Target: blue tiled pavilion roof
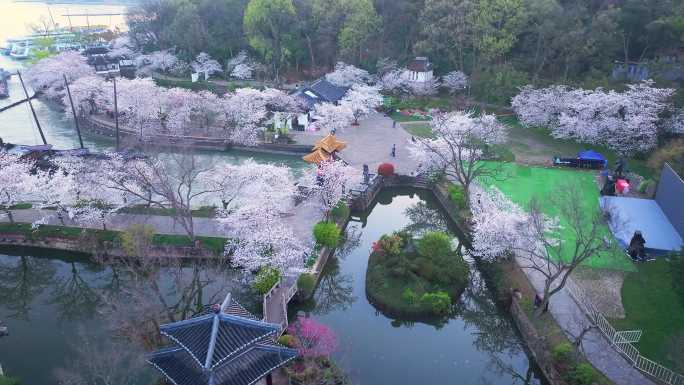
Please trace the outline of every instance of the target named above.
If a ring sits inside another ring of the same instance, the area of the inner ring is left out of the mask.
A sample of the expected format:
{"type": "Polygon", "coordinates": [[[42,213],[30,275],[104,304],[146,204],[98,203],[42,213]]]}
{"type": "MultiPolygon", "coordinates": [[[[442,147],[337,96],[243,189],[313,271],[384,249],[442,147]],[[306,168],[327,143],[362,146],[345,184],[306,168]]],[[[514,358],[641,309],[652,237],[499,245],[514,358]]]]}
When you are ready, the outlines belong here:
{"type": "Polygon", "coordinates": [[[250,385],[297,356],[297,351],[275,344],[273,340],[280,330],[280,326],[258,320],[228,295],[221,306],[214,307],[212,312],[205,311],[190,319],[160,326],[160,332],[177,344],[160,350],[148,356],[148,361],[159,370],[175,385],[250,385]]]}
{"type": "Polygon", "coordinates": [[[184,349],[177,347],[163,349],[151,355],[147,360],[159,370],[175,385],[251,385],[275,369],[296,358],[297,354],[295,350],[272,344],[255,344],[242,353],[226,361],[213,370],[204,370],[196,364],[184,349]]]}
{"type": "MultiPolygon", "coordinates": [[[[227,314],[218,314],[219,322],[219,327],[216,339],[216,348],[209,366],[214,367],[221,362],[245,349],[251,344],[277,334],[279,330],[279,325],[272,324],[227,314]]],[[[160,326],[161,333],[171,339],[187,351],[201,367],[205,364],[211,339],[212,327],[215,314],[208,314],[175,323],[160,326]]]]}

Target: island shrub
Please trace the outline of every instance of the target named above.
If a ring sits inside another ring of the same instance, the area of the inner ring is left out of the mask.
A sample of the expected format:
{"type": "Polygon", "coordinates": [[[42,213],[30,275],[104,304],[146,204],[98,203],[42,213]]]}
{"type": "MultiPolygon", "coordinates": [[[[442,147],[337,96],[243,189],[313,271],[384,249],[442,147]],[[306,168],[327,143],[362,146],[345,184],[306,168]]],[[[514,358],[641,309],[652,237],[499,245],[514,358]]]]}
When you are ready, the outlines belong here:
{"type": "Polygon", "coordinates": [[[448,314],[451,307],[451,299],[449,295],[445,292],[440,291],[440,292],[431,293],[427,293],[423,294],[420,300],[421,304],[425,306],[430,311],[435,315],[442,316],[448,314]]]}
{"type": "Polygon", "coordinates": [[[383,163],[378,166],[378,171],[377,169],[378,174],[384,177],[389,177],[393,175],[394,175],[395,171],[393,164],[389,163],[383,163]]]}
{"type": "Polygon", "coordinates": [[[308,298],[312,295],[315,288],[316,280],[315,276],[307,273],[302,273],[299,277],[297,281],[297,286],[300,297],[304,299],[308,298]]]}
{"type": "Polygon", "coordinates": [[[278,269],[271,267],[262,267],[257,274],[253,283],[252,284],[253,289],[259,294],[263,295],[269,292],[274,285],[279,281],[281,277],[281,273],[278,269]]]}
{"type": "Polygon", "coordinates": [[[412,305],[418,302],[419,298],[417,294],[410,288],[406,288],[403,293],[402,296],[403,300],[410,305],[412,305]]]}
{"type": "Polygon", "coordinates": [[[343,201],[339,201],[335,207],[333,207],[330,213],[331,217],[335,220],[340,220],[344,219],[349,216],[350,212],[348,205],[344,202],[343,201]]]}
{"type": "Polygon", "coordinates": [[[340,237],[340,230],[334,222],[323,221],[318,223],[314,226],[314,236],[317,243],[330,248],[334,248],[338,245],[340,237]]]}
{"type": "Polygon", "coordinates": [[[452,304],[461,294],[469,282],[469,267],[460,254],[453,249],[450,236],[442,232],[428,232],[419,239],[414,240],[411,233],[403,231],[383,235],[373,246],[366,277],[366,293],[370,302],[387,316],[406,318],[428,322],[438,322],[450,313],[452,304]]]}
{"type": "Polygon", "coordinates": [[[466,199],[465,194],[463,189],[460,185],[454,184],[450,184],[448,188],[448,192],[451,202],[460,210],[466,208],[466,199]]]}

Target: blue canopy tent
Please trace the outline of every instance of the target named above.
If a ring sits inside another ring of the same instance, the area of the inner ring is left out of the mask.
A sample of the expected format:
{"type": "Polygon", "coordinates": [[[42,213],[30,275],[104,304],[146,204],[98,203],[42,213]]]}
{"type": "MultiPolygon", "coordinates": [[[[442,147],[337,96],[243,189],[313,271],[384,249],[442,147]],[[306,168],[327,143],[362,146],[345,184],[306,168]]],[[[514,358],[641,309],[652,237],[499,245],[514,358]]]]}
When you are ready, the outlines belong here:
{"type": "Polygon", "coordinates": [[[556,155],[553,160],[554,165],[559,166],[563,166],[581,168],[602,169],[607,167],[608,162],[603,155],[592,150],[586,150],[578,153],[576,157],[572,158],[562,158],[556,155]]]}
{"type": "Polygon", "coordinates": [[[601,154],[592,150],[586,150],[578,153],[577,156],[580,162],[585,162],[589,164],[593,163],[600,164],[602,169],[608,166],[608,162],[605,157],[601,154]]]}

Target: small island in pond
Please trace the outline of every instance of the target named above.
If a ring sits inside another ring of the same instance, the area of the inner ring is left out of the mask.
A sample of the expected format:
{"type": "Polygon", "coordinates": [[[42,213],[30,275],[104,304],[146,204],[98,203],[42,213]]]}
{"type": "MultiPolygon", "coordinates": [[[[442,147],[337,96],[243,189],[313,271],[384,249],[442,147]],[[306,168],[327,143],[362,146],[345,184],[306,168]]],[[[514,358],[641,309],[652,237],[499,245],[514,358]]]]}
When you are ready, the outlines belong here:
{"type": "Polygon", "coordinates": [[[428,320],[446,316],[450,313],[453,304],[469,284],[469,270],[468,265],[459,253],[452,248],[452,237],[442,232],[428,232],[416,240],[410,232],[401,231],[382,236],[373,246],[373,250],[370,256],[366,278],[366,292],[369,302],[389,317],[400,317],[418,320],[428,320]]]}

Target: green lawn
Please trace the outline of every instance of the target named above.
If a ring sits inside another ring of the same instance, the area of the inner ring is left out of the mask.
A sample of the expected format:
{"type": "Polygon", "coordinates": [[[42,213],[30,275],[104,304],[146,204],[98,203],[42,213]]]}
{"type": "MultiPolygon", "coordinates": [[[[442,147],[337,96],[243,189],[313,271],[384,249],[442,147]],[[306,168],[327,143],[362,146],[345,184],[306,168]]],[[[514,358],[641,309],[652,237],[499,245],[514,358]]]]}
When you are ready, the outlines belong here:
{"type": "Polygon", "coordinates": [[[414,136],[422,138],[433,138],[434,136],[431,129],[429,123],[425,122],[426,123],[420,122],[408,122],[403,124],[402,123],[402,127],[409,133],[414,136]]]}
{"type": "Polygon", "coordinates": [[[672,278],[669,261],[662,258],[656,261],[638,265],[638,271],[627,275],[622,288],[622,299],[626,314],[626,318],[621,320],[612,320],[613,325],[619,330],[642,330],[643,334],[640,341],[637,345],[643,355],[664,365],[680,373],[684,373],[684,306],[675,293],[672,286],[672,278]]]}
{"type": "MultiPolygon", "coordinates": [[[[559,215],[559,211],[548,197],[552,196],[560,186],[570,183],[577,187],[581,194],[580,198],[587,209],[595,212],[599,211],[599,189],[595,182],[595,172],[556,168],[533,167],[512,163],[503,164],[503,178],[481,180],[486,185],[494,185],[515,203],[526,209],[531,199],[535,196],[540,203],[542,209],[546,214],[554,217],[559,215]]],[[[631,271],[635,270],[633,263],[621,253],[605,253],[586,260],[585,265],[594,268],[605,268],[618,270],[631,271]]],[[[566,242],[574,242],[574,237],[565,219],[560,217],[561,238],[566,242]]],[[[606,225],[601,231],[607,237],[613,237],[606,225]]],[[[566,255],[560,257],[570,258],[570,247],[565,247],[566,255]]]]}

